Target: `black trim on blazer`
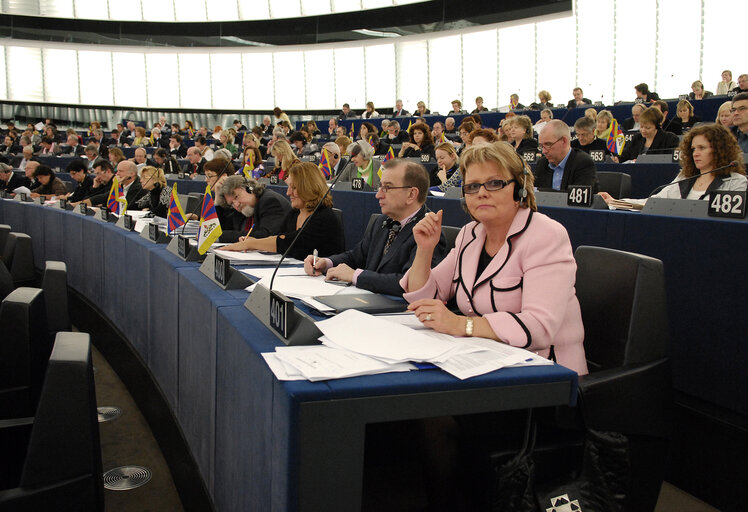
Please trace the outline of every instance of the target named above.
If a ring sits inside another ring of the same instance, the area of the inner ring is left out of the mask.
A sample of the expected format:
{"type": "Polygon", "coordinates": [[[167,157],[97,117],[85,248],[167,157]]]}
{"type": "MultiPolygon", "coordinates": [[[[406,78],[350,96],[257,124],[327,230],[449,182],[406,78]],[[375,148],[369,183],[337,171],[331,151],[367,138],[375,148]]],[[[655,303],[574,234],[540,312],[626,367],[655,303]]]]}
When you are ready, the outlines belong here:
{"type": "Polygon", "coordinates": [[[490,295],[492,307],[495,312],[497,309],[494,296],[494,292],[505,292],[512,291],[518,288],[522,288],[523,284],[523,277],[521,277],[517,285],[507,288],[498,288],[494,286],[492,281],[488,283],[492,291],[490,295]]]}
{"type": "Polygon", "coordinates": [[[527,344],[520,348],[527,348],[531,345],[532,341],[532,339],[531,335],[529,331],[525,325],[518,317],[515,313],[510,312],[506,312],[514,318],[524,331],[528,339],[527,344]]]}

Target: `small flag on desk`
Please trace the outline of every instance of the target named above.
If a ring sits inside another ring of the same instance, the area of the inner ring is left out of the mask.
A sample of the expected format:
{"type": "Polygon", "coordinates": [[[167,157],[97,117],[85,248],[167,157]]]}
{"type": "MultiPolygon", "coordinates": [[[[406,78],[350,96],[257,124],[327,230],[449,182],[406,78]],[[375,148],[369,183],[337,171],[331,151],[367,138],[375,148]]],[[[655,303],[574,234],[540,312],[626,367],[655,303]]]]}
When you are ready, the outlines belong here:
{"type": "Polygon", "coordinates": [[[255,168],[254,161],[254,151],[250,151],[247,159],[243,168],[243,172],[244,176],[248,179],[253,178],[252,172],[255,168]]]}
{"type": "Polygon", "coordinates": [[[607,148],[612,154],[620,155],[621,152],[625,144],[625,137],[615,117],[611,122],[609,135],[606,142],[607,148]]]}
{"type": "Polygon", "coordinates": [[[354,122],[351,123],[350,134],[350,138],[353,140],[355,140],[355,133],[354,122]]]}
{"type": "Polygon", "coordinates": [[[369,136],[368,139],[368,141],[371,147],[375,149],[376,149],[376,145],[373,141],[373,137],[369,136]]]}
{"type": "Polygon", "coordinates": [[[172,188],[169,210],[167,218],[167,228],[168,234],[172,233],[177,229],[186,223],[186,218],[177,194],[177,184],[175,183],[172,188]]]}
{"type": "Polygon", "coordinates": [[[198,249],[199,254],[204,254],[218,238],[223,233],[217,215],[209,184],[206,189],[203,201],[197,239],[198,249]]]}
{"type": "Polygon", "coordinates": [[[440,143],[443,143],[447,141],[446,137],[443,131],[440,136],[440,143]]]}
{"type": "MultiPolygon", "coordinates": [[[[391,146],[388,150],[387,152],[382,160],[382,164],[394,158],[394,152],[391,146]]],[[[380,168],[378,172],[378,176],[381,178],[382,172],[382,168],[380,165],[380,168]]]]}
{"type": "Polygon", "coordinates": [[[410,132],[412,125],[412,120],[409,120],[409,124],[407,129],[407,133],[411,133],[410,132]]]}
{"type": "Polygon", "coordinates": [[[125,197],[123,188],[116,176],[112,179],[112,184],[107,201],[107,207],[110,211],[119,215],[123,215],[127,209],[127,201],[125,197]]]}
{"type": "Polygon", "coordinates": [[[326,179],[330,179],[331,175],[331,169],[328,156],[327,154],[327,150],[323,148],[320,157],[319,168],[325,178],[326,179]]]}

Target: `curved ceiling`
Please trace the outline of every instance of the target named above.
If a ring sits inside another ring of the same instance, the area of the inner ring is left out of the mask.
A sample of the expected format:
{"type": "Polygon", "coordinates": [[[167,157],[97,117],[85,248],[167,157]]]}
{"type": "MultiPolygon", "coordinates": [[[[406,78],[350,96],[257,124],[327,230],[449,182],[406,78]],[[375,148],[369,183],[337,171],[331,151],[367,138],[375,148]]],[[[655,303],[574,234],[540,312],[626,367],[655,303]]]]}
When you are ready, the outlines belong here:
{"type": "Polygon", "coordinates": [[[432,0],[411,4],[341,13],[278,19],[269,19],[250,21],[221,21],[194,23],[177,22],[107,21],[8,14],[0,14],[0,37],[73,43],[136,46],[190,47],[234,47],[295,45],[368,40],[444,31],[519,20],[532,17],[572,12],[572,0],[526,0],[520,4],[513,0],[476,0],[467,2],[455,0],[432,0]]]}

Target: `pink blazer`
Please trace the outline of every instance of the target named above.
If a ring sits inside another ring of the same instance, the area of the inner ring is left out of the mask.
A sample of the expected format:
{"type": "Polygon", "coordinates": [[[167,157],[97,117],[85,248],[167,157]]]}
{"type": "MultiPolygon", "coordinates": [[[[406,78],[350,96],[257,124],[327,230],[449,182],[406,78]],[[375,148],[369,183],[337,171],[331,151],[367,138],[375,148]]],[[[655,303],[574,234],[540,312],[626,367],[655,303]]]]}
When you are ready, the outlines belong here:
{"type": "MultiPolygon", "coordinates": [[[[485,317],[498,337],[506,343],[533,351],[544,357],[549,357],[552,346],[558,363],[582,375],[588,373],[583,345],[584,331],[579,304],[575,294],[576,265],[567,232],[562,225],[546,216],[526,208],[520,208],[511,224],[506,241],[481,275],[476,279],[478,261],[486,239],[485,227],[477,222],[472,222],[463,227],[456,239],[455,247],[439,265],[432,269],[427,283],[420,290],[403,294],[409,303],[422,298],[436,298],[446,301],[455,296],[460,310],[464,315],[485,317]]],[[[408,273],[399,281],[403,289],[407,289],[408,273]]]]}

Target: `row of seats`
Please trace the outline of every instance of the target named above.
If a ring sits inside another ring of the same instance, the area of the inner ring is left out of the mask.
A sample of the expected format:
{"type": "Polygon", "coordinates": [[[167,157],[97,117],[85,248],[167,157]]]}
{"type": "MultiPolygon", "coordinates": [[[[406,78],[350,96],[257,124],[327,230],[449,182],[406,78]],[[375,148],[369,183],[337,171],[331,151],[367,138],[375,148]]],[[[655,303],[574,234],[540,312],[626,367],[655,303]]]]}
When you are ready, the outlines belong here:
{"type": "Polygon", "coordinates": [[[62,262],[47,261],[42,275],[40,288],[33,287],[36,283],[30,237],[22,233],[13,233],[9,225],[0,225],[0,323],[4,330],[0,348],[0,454],[0,509],[14,511],[62,510],[79,511],[104,510],[102,468],[90,341],[89,334],[72,332],[68,305],[66,264],[62,262]]]}

